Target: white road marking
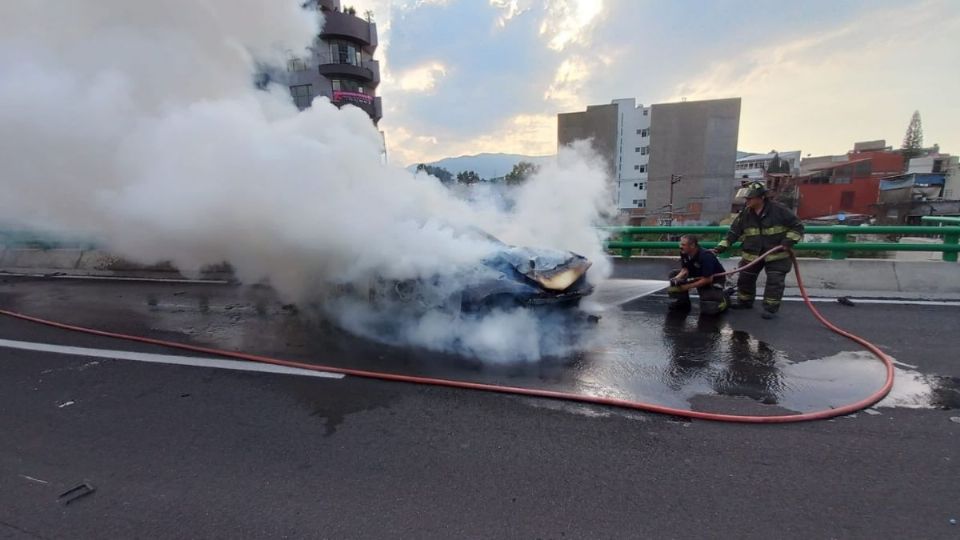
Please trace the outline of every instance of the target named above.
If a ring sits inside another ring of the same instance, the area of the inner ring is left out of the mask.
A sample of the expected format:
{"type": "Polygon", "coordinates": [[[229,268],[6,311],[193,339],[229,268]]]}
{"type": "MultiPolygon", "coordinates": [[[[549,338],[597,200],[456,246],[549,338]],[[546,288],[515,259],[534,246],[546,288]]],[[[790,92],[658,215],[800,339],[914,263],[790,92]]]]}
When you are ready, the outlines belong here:
{"type": "Polygon", "coordinates": [[[49,482],[41,479],[35,478],[31,476],[21,474],[20,477],[26,479],[26,480],[36,482],[36,483],[49,484],[49,482]]]}
{"type": "MultiPolygon", "coordinates": [[[[910,305],[933,306],[960,306],[960,301],[915,300],[907,299],[892,299],[858,298],[853,296],[849,297],[854,303],[892,305],[910,305]]],[[[830,302],[837,303],[837,298],[831,297],[812,297],[811,302],[820,303],[830,302]]],[[[802,302],[804,298],[798,297],[784,297],[782,301],[802,302]]]]}
{"type": "Polygon", "coordinates": [[[345,375],[336,373],[303,369],[262,363],[201,357],[180,356],[126,351],[97,349],[0,339],[0,347],[49,353],[123,360],[234,370],[296,375],[337,379],[342,379],[345,375]]]}
{"type": "Polygon", "coordinates": [[[21,277],[31,277],[68,280],[115,281],[125,281],[155,283],[199,284],[215,284],[224,285],[232,283],[226,280],[210,279],[166,278],[154,278],[140,277],[118,276],[76,275],[63,275],[39,273],[20,273],[16,272],[0,271],[0,275],[4,276],[21,277]]]}

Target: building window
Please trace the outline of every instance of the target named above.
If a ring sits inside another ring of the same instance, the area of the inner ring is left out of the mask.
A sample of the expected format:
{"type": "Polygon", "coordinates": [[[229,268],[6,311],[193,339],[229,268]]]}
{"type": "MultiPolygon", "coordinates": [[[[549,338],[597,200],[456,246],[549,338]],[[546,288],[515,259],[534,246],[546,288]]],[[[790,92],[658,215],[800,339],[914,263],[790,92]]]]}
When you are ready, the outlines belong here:
{"type": "Polygon", "coordinates": [[[642,173],[646,173],[647,171],[647,165],[640,165],[639,167],[639,171],[642,173]]]}
{"type": "Polygon", "coordinates": [[[361,66],[361,52],[359,47],[351,43],[343,41],[335,41],[330,44],[331,58],[331,63],[346,64],[357,66],[361,66]]]}
{"type": "Polygon", "coordinates": [[[361,93],[366,93],[365,88],[357,81],[349,79],[332,79],[331,82],[333,91],[339,91],[361,93]]]}
{"type": "Polygon", "coordinates": [[[638,170],[640,169],[640,165],[634,165],[634,170],[638,170]]]}
{"type": "Polygon", "coordinates": [[[844,210],[848,210],[853,208],[854,196],[854,191],[841,191],[840,208],[844,210]]]}
{"type": "Polygon", "coordinates": [[[636,133],[637,135],[641,135],[642,137],[642,131],[644,130],[638,129],[637,128],[636,133]]]}
{"type": "Polygon", "coordinates": [[[304,60],[300,58],[293,58],[288,61],[287,69],[291,72],[295,72],[306,71],[307,67],[304,60]]]}
{"type": "Polygon", "coordinates": [[[643,115],[646,116],[648,116],[649,110],[650,109],[644,109],[643,111],[643,115]]]}
{"type": "Polygon", "coordinates": [[[643,146],[645,147],[641,147],[641,155],[648,155],[649,153],[649,146],[643,146]]]}
{"type": "Polygon", "coordinates": [[[290,91],[296,106],[301,110],[305,109],[311,105],[313,94],[312,89],[312,85],[308,84],[303,85],[290,86],[290,91]]]}
{"type": "Polygon", "coordinates": [[[640,190],[644,190],[645,188],[645,183],[641,182],[642,183],[639,183],[638,187],[640,190]]]}
{"type": "Polygon", "coordinates": [[[644,129],[640,130],[641,137],[645,137],[644,138],[649,136],[649,130],[647,129],[644,129]]]}
{"type": "Polygon", "coordinates": [[[635,147],[635,152],[641,152],[641,147],[635,147]]]}

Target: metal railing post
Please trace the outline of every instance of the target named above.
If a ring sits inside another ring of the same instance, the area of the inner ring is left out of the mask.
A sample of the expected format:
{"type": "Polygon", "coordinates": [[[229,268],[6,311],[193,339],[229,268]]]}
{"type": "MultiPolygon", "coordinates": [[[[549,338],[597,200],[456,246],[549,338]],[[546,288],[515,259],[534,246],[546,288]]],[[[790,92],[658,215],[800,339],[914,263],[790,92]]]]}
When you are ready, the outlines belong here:
{"type": "Polygon", "coordinates": [[[831,234],[830,243],[834,245],[830,251],[830,258],[833,260],[842,260],[846,259],[847,251],[846,242],[847,244],[848,236],[845,232],[835,232],[831,234]]]}
{"type": "MultiPolygon", "coordinates": [[[[944,234],[943,240],[943,244],[956,244],[960,243],[960,234],[954,233],[947,234],[944,234]]],[[[944,250],[942,253],[942,260],[948,262],[958,262],[958,253],[955,251],[948,251],[944,250]]]]}

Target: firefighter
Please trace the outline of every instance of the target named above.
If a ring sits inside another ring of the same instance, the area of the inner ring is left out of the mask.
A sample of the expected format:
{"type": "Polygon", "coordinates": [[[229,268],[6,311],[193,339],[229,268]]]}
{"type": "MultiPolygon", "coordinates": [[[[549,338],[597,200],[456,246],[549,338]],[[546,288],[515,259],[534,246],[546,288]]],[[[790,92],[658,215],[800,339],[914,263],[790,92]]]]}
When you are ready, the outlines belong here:
{"type": "Polygon", "coordinates": [[[746,206],[734,220],[725,239],[720,242],[714,251],[720,254],[738,240],[742,240],[742,257],[739,266],[743,266],[757,259],[759,255],[779,245],[786,249],[771,255],[750,269],[740,272],[737,284],[737,300],[730,305],[734,309],[752,309],[756,294],[756,282],[761,269],[766,270],[766,283],[763,301],[763,319],[773,319],[779,310],[785,285],[785,278],[792,268],[791,252],[793,245],[802,239],[804,228],[798,217],[786,207],[766,198],[767,191],[763,183],[753,182],[746,187],[746,206]]]}
{"type": "Polygon", "coordinates": [[[670,306],[671,311],[685,311],[690,309],[691,305],[689,294],[690,289],[697,289],[701,315],[715,315],[727,310],[728,304],[724,290],[725,276],[714,276],[723,273],[724,269],[714,253],[700,248],[698,238],[693,235],[683,235],[680,240],[681,260],[681,269],[671,271],[668,295],[675,300],[670,306]]]}

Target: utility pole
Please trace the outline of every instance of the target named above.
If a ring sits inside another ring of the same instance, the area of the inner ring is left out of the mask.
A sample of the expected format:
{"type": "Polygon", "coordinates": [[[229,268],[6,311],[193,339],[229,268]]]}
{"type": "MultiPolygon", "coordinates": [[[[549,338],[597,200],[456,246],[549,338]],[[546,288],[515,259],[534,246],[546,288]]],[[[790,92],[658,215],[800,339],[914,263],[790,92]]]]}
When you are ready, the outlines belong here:
{"type": "Polygon", "coordinates": [[[672,226],[673,221],[674,217],[674,206],[673,202],[674,196],[674,185],[678,183],[682,180],[682,175],[671,174],[670,179],[669,203],[668,205],[669,209],[668,220],[667,226],[672,226]]]}

